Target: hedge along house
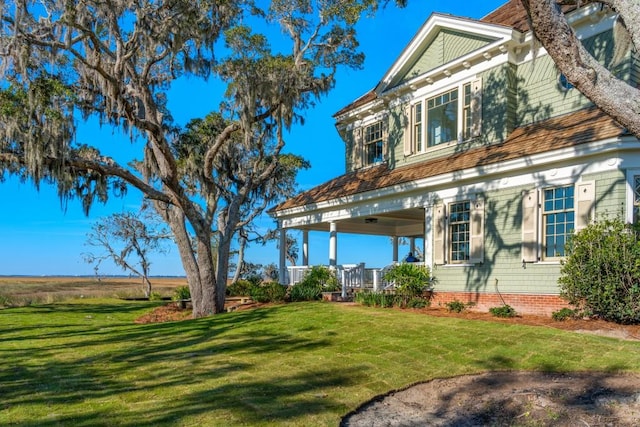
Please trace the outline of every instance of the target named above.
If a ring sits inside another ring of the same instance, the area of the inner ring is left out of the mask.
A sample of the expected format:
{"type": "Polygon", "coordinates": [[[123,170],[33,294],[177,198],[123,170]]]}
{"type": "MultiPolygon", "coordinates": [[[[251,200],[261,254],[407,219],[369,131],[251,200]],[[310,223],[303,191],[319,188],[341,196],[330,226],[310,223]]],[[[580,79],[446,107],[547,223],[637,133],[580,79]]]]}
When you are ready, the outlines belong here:
{"type": "MultiPolygon", "coordinates": [[[[309,230],[328,232],[330,265],[337,265],[337,233],[375,234],[396,237],[423,238],[425,260],[435,279],[435,303],[456,300],[476,303],[479,310],[507,303],[521,313],[548,314],[567,304],[559,297],[558,278],[567,237],[601,215],[621,215],[634,222],[640,198],[640,143],[568,84],[544,49],[535,50],[525,11],[517,0],[508,2],[479,21],[442,14],[432,14],[374,89],[335,114],[336,127],[346,146],[346,173],[283,202],[270,212],[278,221],[283,240],[287,229],[303,229],[303,261],[305,265],[309,230]]],[[[634,86],[640,81],[637,53],[630,53],[613,65],[615,15],[596,3],[565,12],[583,43],[601,61],[634,86]]],[[[280,272],[284,283],[286,270],[281,240],[280,272]]],[[[396,244],[392,261],[398,261],[396,244]]]]}

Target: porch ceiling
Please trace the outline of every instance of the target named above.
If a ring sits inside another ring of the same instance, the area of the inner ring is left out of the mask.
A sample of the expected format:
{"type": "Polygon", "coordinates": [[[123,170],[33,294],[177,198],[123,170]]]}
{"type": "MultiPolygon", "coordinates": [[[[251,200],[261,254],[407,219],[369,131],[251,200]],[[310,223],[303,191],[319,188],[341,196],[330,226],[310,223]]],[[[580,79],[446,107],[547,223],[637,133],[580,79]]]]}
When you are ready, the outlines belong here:
{"type": "MultiPolygon", "coordinates": [[[[390,212],[344,219],[336,220],[337,229],[338,233],[346,233],[376,235],[411,237],[422,237],[424,233],[425,216],[424,209],[420,208],[413,208],[400,211],[390,212]]],[[[294,228],[299,229],[329,232],[329,222],[322,222],[294,228]]]]}

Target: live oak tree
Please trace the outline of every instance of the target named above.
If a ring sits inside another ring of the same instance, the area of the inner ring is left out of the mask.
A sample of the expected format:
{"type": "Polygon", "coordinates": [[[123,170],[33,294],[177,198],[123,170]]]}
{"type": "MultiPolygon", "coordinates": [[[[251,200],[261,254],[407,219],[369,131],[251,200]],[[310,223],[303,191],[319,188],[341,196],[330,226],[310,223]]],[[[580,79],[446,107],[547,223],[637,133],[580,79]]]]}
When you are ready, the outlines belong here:
{"type": "Polygon", "coordinates": [[[283,155],[284,132],[301,118],[300,113],[333,87],[336,70],[342,66],[359,67],[362,63],[354,27],[360,17],[377,9],[377,0],[272,0],[264,10],[249,0],[175,0],[171,1],[89,0],[26,0],[1,2],[0,49],[0,177],[10,173],[37,185],[54,182],[62,199],[80,198],[86,212],[95,200],[105,202],[111,192],[121,193],[131,186],[141,191],[171,228],[188,280],[196,318],[223,311],[229,252],[234,235],[262,206],[268,192],[279,188],[275,177],[294,174],[302,159],[283,155]],[[168,109],[167,92],[174,80],[187,76],[194,78],[214,78],[227,84],[226,96],[215,116],[209,118],[213,133],[195,131],[197,137],[177,128],[168,109]],[[102,154],[94,141],[76,144],[77,123],[96,118],[101,124],[128,131],[132,139],[144,141],[144,148],[136,162],[124,163],[102,154]],[[267,36],[250,30],[254,28],[275,28],[278,44],[272,47],[267,36]]]}
{"type": "Polygon", "coordinates": [[[640,139],[640,88],[618,78],[608,69],[601,64],[585,49],[566,19],[561,6],[584,5],[591,3],[598,3],[616,12],[619,16],[614,29],[617,55],[627,54],[631,50],[636,56],[640,50],[640,6],[637,0],[600,0],[596,2],[591,0],[520,0],[528,14],[535,35],[570,83],[591,100],[596,105],[640,139]]]}
{"type": "Polygon", "coordinates": [[[92,251],[84,254],[84,260],[88,263],[93,264],[97,274],[103,261],[110,260],[120,268],[141,278],[146,298],[151,296],[152,285],[150,279],[151,257],[152,253],[166,253],[168,249],[165,244],[170,235],[157,217],[149,209],[139,213],[129,212],[117,213],[101,219],[96,222],[87,236],[87,245],[93,247],[92,251]]]}

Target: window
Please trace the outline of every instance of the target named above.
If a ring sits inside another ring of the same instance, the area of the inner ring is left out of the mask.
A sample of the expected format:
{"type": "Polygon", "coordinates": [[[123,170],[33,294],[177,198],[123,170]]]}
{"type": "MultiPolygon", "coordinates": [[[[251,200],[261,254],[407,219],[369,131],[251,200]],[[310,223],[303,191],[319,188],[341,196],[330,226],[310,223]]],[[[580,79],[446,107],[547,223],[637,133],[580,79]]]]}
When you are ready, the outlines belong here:
{"type": "Polygon", "coordinates": [[[637,224],[640,223],[640,175],[634,175],[633,178],[633,223],[637,224]]]}
{"type": "Polygon", "coordinates": [[[458,90],[457,88],[450,91],[427,100],[427,146],[431,147],[443,143],[448,142],[457,138],[457,133],[458,125],[457,121],[458,113],[458,90]]]}
{"type": "Polygon", "coordinates": [[[463,86],[463,94],[464,98],[463,103],[463,130],[464,128],[463,137],[464,140],[470,139],[473,135],[472,136],[473,122],[473,116],[472,103],[473,97],[471,85],[470,83],[463,86]]]}
{"type": "Polygon", "coordinates": [[[376,122],[376,123],[365,128],[364,139],[365,165],[369,165],[381,162],[383,161],[383,141],[382,122],[376,122]]]}
{"type": "Polygon", "coordinates": [[[570,234],[575,228],[574,195],[574,185],[544,190],[543,211],[543,253],[545,258],[552,258],[564,256],[565,252],[565,245],[570,234]]]}
{"type": "Polygon", "coordinates": [[[449,258],[452,263],[468,261],[470,254],[470,248],[469,244],[470,238],[470,201],[465,202],[450,204],[449,230],[450,240],[451,240],[449,258]]]}
{"type": "Polygon", "coordinates": [[[422,101],[413,107],[413,143],[416,152],[420,152],[423,150],[422,141],[422,101]]]}
{"type": "Polygon", "coordinates": [[[540,190],[535,189],[523,191],[522,208],[522,262],[537,262],[543,260],[555,260],[565,255],[565,245],[570,234],[587,226],[594,216],[595,206],[595,181],[585,181],[570,185],[566,185],[540,190]]]}
{"type": "Polygon", "coordinates": [[[471,82],[452,88],[447,91],[408,106],[405,114],[408,119],[405,129],[404,148],[405,155],[424,152],[426,149],[453,141],[470,139],[481,135],[481,100],[482,80],[478,79],[471,82]]]}
{"type": "Polygon", "coordinates": [[[475,200],[456,201],[447,205],[443,204],[436,205],[433,212],[434,230],[433,263],[438,264],[475,264],[483,262],[484,254],[484,201],[479,198],[475,200]]]}

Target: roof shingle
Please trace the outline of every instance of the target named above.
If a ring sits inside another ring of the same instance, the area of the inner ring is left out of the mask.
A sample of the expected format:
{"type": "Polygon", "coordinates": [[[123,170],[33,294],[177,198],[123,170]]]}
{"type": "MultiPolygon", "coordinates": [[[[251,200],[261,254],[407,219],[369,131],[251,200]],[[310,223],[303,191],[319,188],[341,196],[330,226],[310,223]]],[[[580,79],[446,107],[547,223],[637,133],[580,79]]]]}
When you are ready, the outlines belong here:
{"type": "Polygon", "coordinates": [[[473,168],[482,167],[497,163],[578,145],[592,141],[596,141],[619,136],[623,133],[623,128],[598,108],[592,107],[515,129],[504,142],[476,148],[446,156],[390,170],[386,163],[342,175],[287,200],[274,208],[275,212],[350,196],[369,191],[381,189],[408,182],[473,168]]]}

